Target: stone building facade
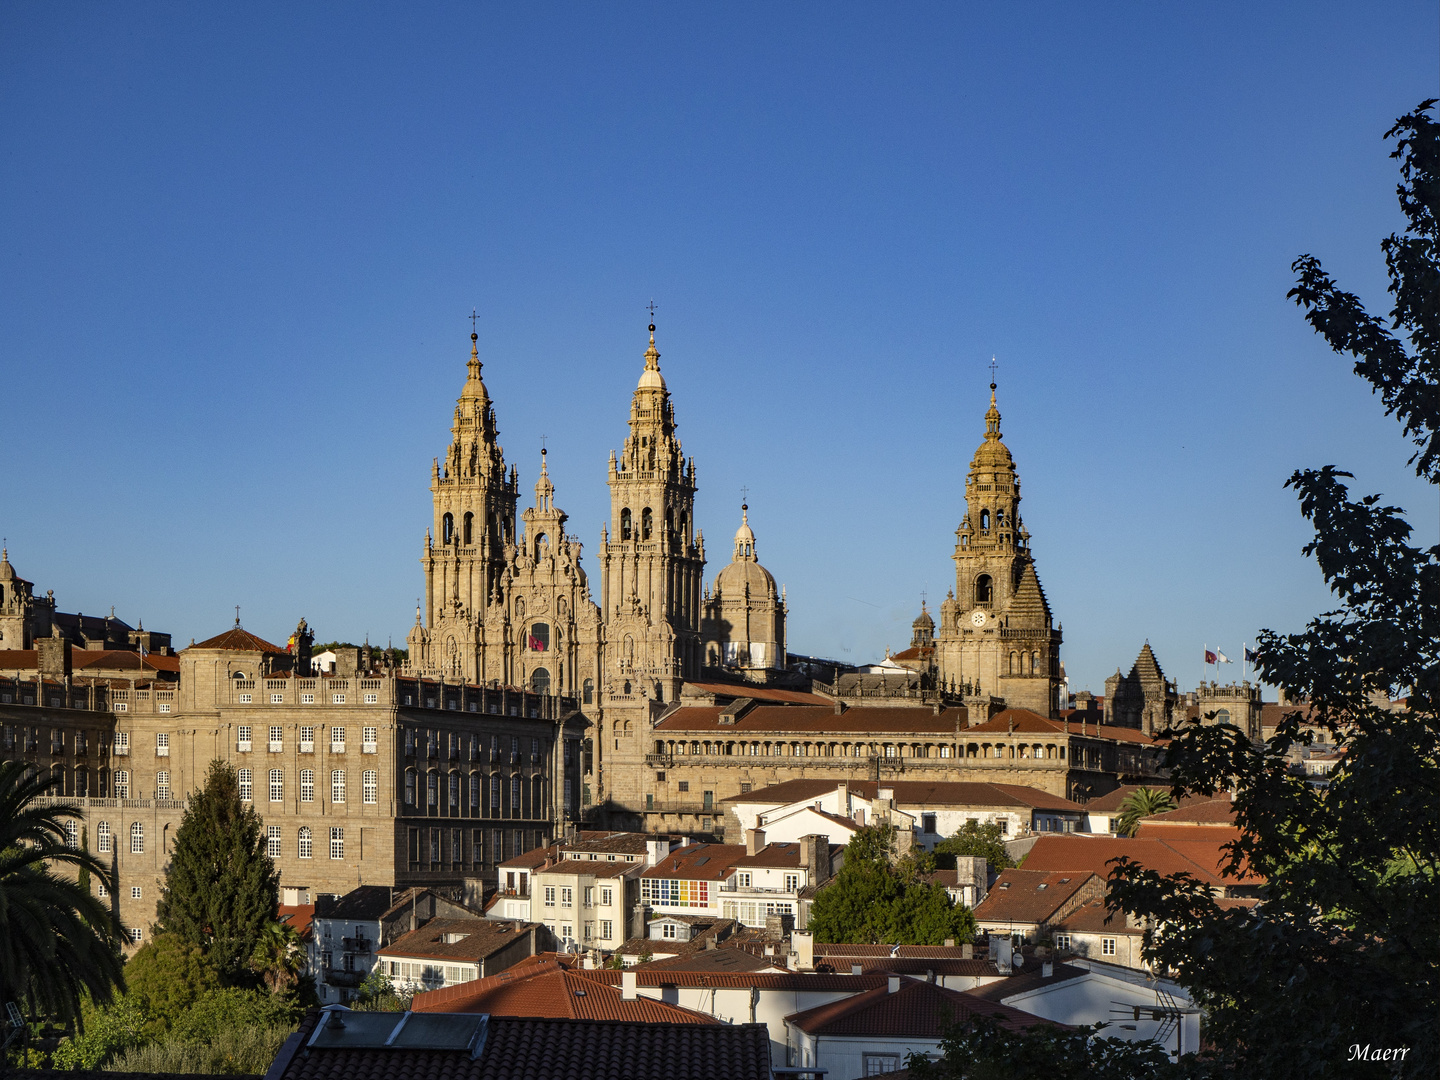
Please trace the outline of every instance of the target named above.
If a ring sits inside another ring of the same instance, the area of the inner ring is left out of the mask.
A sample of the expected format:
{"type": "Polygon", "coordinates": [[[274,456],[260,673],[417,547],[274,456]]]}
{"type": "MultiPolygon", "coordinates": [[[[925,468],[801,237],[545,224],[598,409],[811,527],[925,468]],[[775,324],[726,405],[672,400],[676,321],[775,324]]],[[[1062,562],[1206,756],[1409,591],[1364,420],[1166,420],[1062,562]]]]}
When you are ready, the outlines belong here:
{"type": "Polygon", "coordinates": [[[748,505],[742,504],[742,522],[735,536],[732,561],[718,573],[712,589],[707,589],[703,601],[702,633],[706,668],[722,669],[749,681],[764,682],[785,669],[787,654],[786,624],[787,606],[783,591],[777,588],[774,577],[759,563],[755,535],[748,521],[748,505]]]}
{"type": "Polygon", "coordinates": [[[1169,727],[1179,698],[1174,682],[1165,678],[1148,640],[1143,646],[1128,676],[1122,676],[1119,670],[1105,682],[1105,723],[1136,728],[1152,736],[1169,727]]]}

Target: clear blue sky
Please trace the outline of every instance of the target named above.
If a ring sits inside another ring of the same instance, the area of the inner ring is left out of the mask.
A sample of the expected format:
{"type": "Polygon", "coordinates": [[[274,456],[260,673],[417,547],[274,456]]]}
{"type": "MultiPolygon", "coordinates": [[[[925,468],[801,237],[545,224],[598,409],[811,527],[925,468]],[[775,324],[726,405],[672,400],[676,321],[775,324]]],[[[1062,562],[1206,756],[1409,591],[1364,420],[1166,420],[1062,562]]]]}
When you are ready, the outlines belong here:
{"type": "Polygon", "coordinates": [[[762,562],[790,589],[792,649],[863,662],[905,645],[922,590],[944,597],[968,462],[982,435],[991,355],[997,356],[1004,432],[1017,460],[1039,573],[1063,630],[1072,688],[1096,689],[1149,638],[1167,672],[1193,688],[1206,641],[1235,657],[1260,627],[1295,630],[1330,601],[1316,570],[1299,552],[1309,534],[1283,481],[1295,467],[1336,463],[1406,507],[1427,543],[1437,536],[1436,492],[1413,478],[1397,425],[1285,299],[1293,258],[1311,251],[1378,310],[1388,310],[1379,238],[1400,224],[1384,129],[1440,86],[1440,27],[1435,4],[140,4],[12,2],[0,7],[0,456],[5,476],[0,521],[15,567],[69,610],[116,613],[189,641],[228,626],[237,603],[248,628],[279,641],[303,614],[322,637],[403,641],[418,596],[430,460],[443,452],[477,307],[484,374],[528,503],[544,434],[554,479],[595,584],[608,452],[621,444],[652,297],[682,439],[696,461],[712,576],[727,559],[745,484],[762,562]]]}

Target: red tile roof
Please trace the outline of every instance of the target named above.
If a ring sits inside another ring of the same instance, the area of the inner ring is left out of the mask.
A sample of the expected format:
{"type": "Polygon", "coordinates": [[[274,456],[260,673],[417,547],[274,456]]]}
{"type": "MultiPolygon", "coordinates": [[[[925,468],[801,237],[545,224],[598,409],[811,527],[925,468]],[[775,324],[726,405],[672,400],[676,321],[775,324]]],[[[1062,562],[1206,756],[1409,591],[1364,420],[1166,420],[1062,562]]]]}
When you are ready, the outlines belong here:
{"type": "Polygon", "coordinates": [[[1185,872],[1211,885],[1259,883],[1263,880],[1247,874],[1238,879],[1221,877],[1219,868],[1228,858],[1228,853],[1221,849],[1222,839],[1201,840],[1169,840],[1065,834],[1039,837],[1024,860],[1024,869],[1046,871],[1087,871],[1106,879],[1111,871],[1108,861],[1123,856],[1163,875],[1185,872]]]}
{"type": "Polygon", "coordinates": [[[931,983],[900,976],[900,988],[894,994],[885,986],[787,1016],[786,1022],[813,1036],[849,1036],[879,1038],[942,1038],[949,1023],[965,1021],[976,1015],[995,1018],[1001,1027],[1016,1031],[1049,1022],[1011,1007],[987,1001],[931,983]]]}
{"type": "Polygon", "coordinates": [[[302,937],[309,933],[315,910],[315,904],[297,905],[282,905],[277,905],[277,921],[288,923],[302,937]]]}
{"type": "Polygon", "coordinates": [[[1235,819],[1234,805],[1229,795],[1223,797],[1190,802],[1174,810],[1156,814],[1143,820],[1145,824],[1170,823],[1234,825],[1235,819]]]}
{"type": "MultiPolygon", "coordinates": [[[[861,992],[885,985],[887,979],[883,973],[855,975],[831,972],[716,972],[669,969],[649,964],[634,967],[638,987],[679,987],[754,988],[764,990],[861,992]]],[[[620,984],[622,972],[608,969],[577,971],[581,976],[616,986],[620,984]]],[[[711,950],[717,952],[733,952],[737,950],[711,950]]]]}
{"type": "Polygon", "coordinates": [[[625,1001],[616,987],[585,977],[585,973],[546,960],[482,979],[416,995],[411,1006],[415,1012],[488,1013],[493,1015],[711,1025],[720,1023],[711,1016],[644,996],[625,1001]]]}
{"type": "MultiPolygon", "coordinates": [[[[871,780],[849,781],[850,792],[868,800],[876,799],[880,788],[891,789],[898,804],[933,806],[1027,806],[1032,808],[1083,812],[1086,808],[1065,798],[1023,785],[977,782],[890,781],[882,783],[871,780]]],[[[741,803],[772,803],[781,805],[815,799],[836,790],[840,781],[832,779],[795,779],[726,798],[720,802],[741,803]]]]}
{"type": "Polygon", "coordinates": [[[436,918],[417,929],[401,935],[377,951],[377,955],[392,957],[416,957],[442,960],[478,962],[512,945],[516,940],[539,925],[534,923],[514,923],[480,918],[468,919],[436,918]],[[448,943],[446,938],[454,936],[459,939],[448,943]]]}
{"type": "Polygon", "coordinates": [[[237,625],[226,631],[202,642],[189,646],[189,648],[241,651],[254,651],[270,653],[285,653],[286,649],[259,638],[237,625]]]}
{"type": "Polygon", "coordinates": [[[711,694],[721,697],[740,699],[748,698],[758,701],[770,701],[794,704],[832,705],[831,699],[813,693],[739,684],[704,682],[686,682],[684,692],[694,691],[703,694],[711,694]]]}
{"type": "Polygon", "coordinates": [[[1051,926],[1052,931],[1092,933],[1139,936],[1143,933],[1142,929],[1129,927],[1123,912],[1109,913],[1103,900],[1095,900],[1084,905],[1051,926]]]}
{"type": "Polygon", "coordinates": [[[973,911],[977,922],[1043,923],[1049,921],[1079,893],[1088,887],[1097,894],[1103,894],[1103,879],[1092,873],[1071,871],[1047,872],[1011,868],[1003,870],[983,901],[973,911]]]}
{"type": "Polygon", "coordinates": [[[699,880],[721,880],[728,877],[737,860],[745,858],[747,849],[744,845],[701,844],[686,846],[673,851],[656,865],[643,873],[643,877],[699,880]]]}
{"type": "Polygon", "coordinates": [[[732,724],[721,724],[719,717],[728,710],[718,706],[682,706],[655,725],[656,731],[690,731],[715,734],[755,735],[826,732],[872,735],[921,733],[954,735],[965,730],[967,713],[964,708],[948,708],[937,714],[929,707],[854,707],[837,714],[832,706],[790,705],[758,705],[732,724]]]}

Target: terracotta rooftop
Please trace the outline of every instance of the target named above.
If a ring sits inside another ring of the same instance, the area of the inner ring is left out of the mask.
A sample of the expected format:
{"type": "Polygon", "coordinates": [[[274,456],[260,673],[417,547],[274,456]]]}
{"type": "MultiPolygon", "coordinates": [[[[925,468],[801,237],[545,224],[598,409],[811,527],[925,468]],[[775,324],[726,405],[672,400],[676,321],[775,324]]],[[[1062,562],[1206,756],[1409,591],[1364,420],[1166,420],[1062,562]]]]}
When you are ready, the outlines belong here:
{"type": "Polygon", "coordinates": [[[587,859],[565,859],[548,867],[535,867],[532,872],[536,875],[553,873],[558,874],[588,875],[599,878],[610,878],[623,876],[639,871],[644,864],[639,862],[605,861],[594,861],[587,859]]]}
{"type": "Polygon", "coordinates": [[[1058,962],[1054,963],[1051,976],[1044,976],[1042,964],[1028,960],[1025,968],[1020,972],[981,986],[967,992],[973,997],[988,1001],[999,1002],[1023,992],[1089,975],[1088,969],[1073,966],[1058,962]]]}
{"type": "Polygon", "coordinates": [[[755,700],[793,704],[832,705],[831,700],[818,694],[752,685],[708,682],[687,682],[683,692],[687,694],[692,692],[737,700],[747,698],[755,700]]]}
{"type": "Polygon", "coordinates": [[[1210,885],[1259,883],[1264,880],[1247,874],[1239,879],[1221,877],[1220,868],[1228,858],[1228,852],[1222,850],[1223,839],[1197,840],[1171,840],[1111,837],[1101,835],[1066,834],[1040,836],[1025,859],[1025,869],[1044,871],[1087,871],[1106,879],[1110,872],[1109,860],[1124,856],[1163,875],[1186,872],[1210,885]]]}
{"type": "MultiPolygon", "coordinates": [[[[740,973],[678,970],[646,964],[633,968],[639,987],[679,987],[754,988],[762,990],[801,991],[836,991],[859,992],[886,985],[886,977],[883,973],[855,975],[844,973],[802,972],[746,972],[740,973]]],[[[622,972],[607,968],[577,972],[584,977],[619,986],[622,972]]]]}
{"type": "Polygon", "coordinates": [[[719,706],[681,706],[654,726],[656,731],[691,731],[710,734],[763,735],[770,733],[849,733],[871,736],[917,733],[954,735],[965,728],[967,712],[963,707],[946,709],[937,715],[930,707],[890,707],[864,706],[849,708],[837,714],[832,703],[824,706],[800,705],[758,705],[731,724],[720,724],[720,716],[727,710],[719,706]]]}
{"type": "Polygon", "coordinates": [[[286,653],[285,648],[266,641],[243,629],[238,624],[230,629],[205,641],[189,646],[189,648],[240,651],[251,651],[269,653],[286,653]]]}
{"type": "Polygon", "coordinates": [[[1174,810],[1154,815],[1144,819],[1144,823],[1173,823],[1234,825],[1235,819],[1234,803],[1226,794],[1222,797],[1190,802],[1174,810]]]}
{"type": "Polygon", "coordinates": [[[702,946],[665,959],[653,961],[643,967],[649,970],[667,972],[722,973],[732,974],[762,972],[767,969],[782,968],[786,965],[783,958],[759,955],[744,949],[725,947],[708,949],[702,946]]]}
{"type": "Polygon", "coordinates": [[[297,905],[282,905],[277,905],[277,921],[286,923],[294,929],[299,936],[304,937],[310,931],[315,908],[315,904],[297,905]]]}
{"type": "MultiPolygon", "coordinates": [[[[770,1040],[764,1024],[634,1022],[488,1016],[478,1058],[469,1048],[443,1049],[401,1045],[352,1047],[308,1046],[321,1014],[313,1011],[286,1043],[268,1075],[271,1080],[682,1080],[771,1080],[770,1040]]],[[[349,1017],[388,1016],[411,1023],[425,1014],[345,1014],[349,1017]]]]}
{"type": "Polygon", "coordinates": [[[890,994],[888,985],[787,1016],[786,1022],[813,1036],[835,1035],[880,1038],[941,1038],[950,1023],[963,1022],[977,1015],[995,1018],[1001,1027],[1017,1032],[1047,1022],[1022,1011],[931,983],[901,976],[899,990],[890,994]]]}
{"type": "Polygon", "coordinates": [[[377,951],[377,956],[418,957],[430,959],[464,961],[479,961],[505,948],[515,942],[518,936],[540,924],[520,923],[517,928],[510,922],[479,918],[469,919],[434,918],[419,928],[399,936],[377,951]]]}
{"type": "MultiPolygon", "coordinates": [[[[1023,785],[976,782],[886,781],[858,780],[849,782],[850,793],[873,801],[882,787],[893,791],[896,804],[926,806],[1027,806],[1037,809],[1049,809],[1082,812],[1086,808],[1065,798],[1023,785]]],[[[795,779],[722,799],[721,803],[756,803],[782,805],[818,798],[836,790],[839,781],[823,779],[795,779]]]]}
{"type": "Polygon", "coordinates": [[[660,835],[632,832],[614,832],[616,833],[582,834],[573,842],[558,842],[558,846],[565,852],[608,854],[631,854],[643,856],[648,852],[648,842],[666,838],[660,835]]]}
{"type": "MultiPolygon", "coordinates": [[[[797,842],[782,843],[778,842],[768,844],[753,855],[742,855],[731,863],[736,867],[759,868],[779,868],[800,867],[803,853],[802,845],[797,842]]],[[[843,845],[829,844],[830,852],[832,856],[845,849],[843,845]]]]}
{"type": "Polygon", "coordinates": [[[1099,933],[1114,935],[1125,935],[1140,936],[1144,933],[1141,929],[1128,926],[1123,912],[1109,913],[1103,900],[1095,900],[1087,903],[1052,925],[1051,929],[1066,932],[1099,933]]]}
{"type": "Polygon", "coordinates": [[[581,972],[545,959],[482,979],[416,995],[411,1005],[414,1012],[487,1013],[491,1015],[705,1025],[719,1024],[712,1016],[643,996],[624,1001],[618,988],[586,977],[581,972]]]}
{"type": "Polygon", "coordinates": [[[686,846],[672,852],[654,867],[646,870],[642,876],[651,877],[700,880],[722,880],[728,876],[736,861],[746,856],[745,845],[699,844],[686,846]]]}
{"type": "Polygon", "coordinates": [[[1086,886],[1103,891],[1103,879],[1092,873],[1072,871],[1047,872],[1011,868],[1002,871],[984,899],[974,910],[976,922],[1042,923],[1050,920],[1086,886]]]}
{"type": "Polygon", "coordinates": [[[400,906],[410,904],[413,895],[418,898],[425,890],[421,888],[395,888],[387,886],[372,885],[368,886],[358,886],[350,892],[327,904],[319,904],[315,917],[348,921],[367,920],[379,920],[400,906]]]}

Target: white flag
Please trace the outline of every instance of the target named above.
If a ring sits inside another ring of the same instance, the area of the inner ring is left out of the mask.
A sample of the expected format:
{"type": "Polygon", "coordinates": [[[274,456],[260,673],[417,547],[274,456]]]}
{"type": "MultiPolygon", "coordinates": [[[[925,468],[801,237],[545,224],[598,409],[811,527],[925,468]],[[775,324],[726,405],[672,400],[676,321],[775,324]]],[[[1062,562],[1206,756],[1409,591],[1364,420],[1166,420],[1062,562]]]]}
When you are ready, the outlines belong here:
{"type": "Polygon", "coordinates": [[[1227,656],[1217,648],[1216,653],[1217,659],[1216,663],[1232,663],[1227,656]]]}

